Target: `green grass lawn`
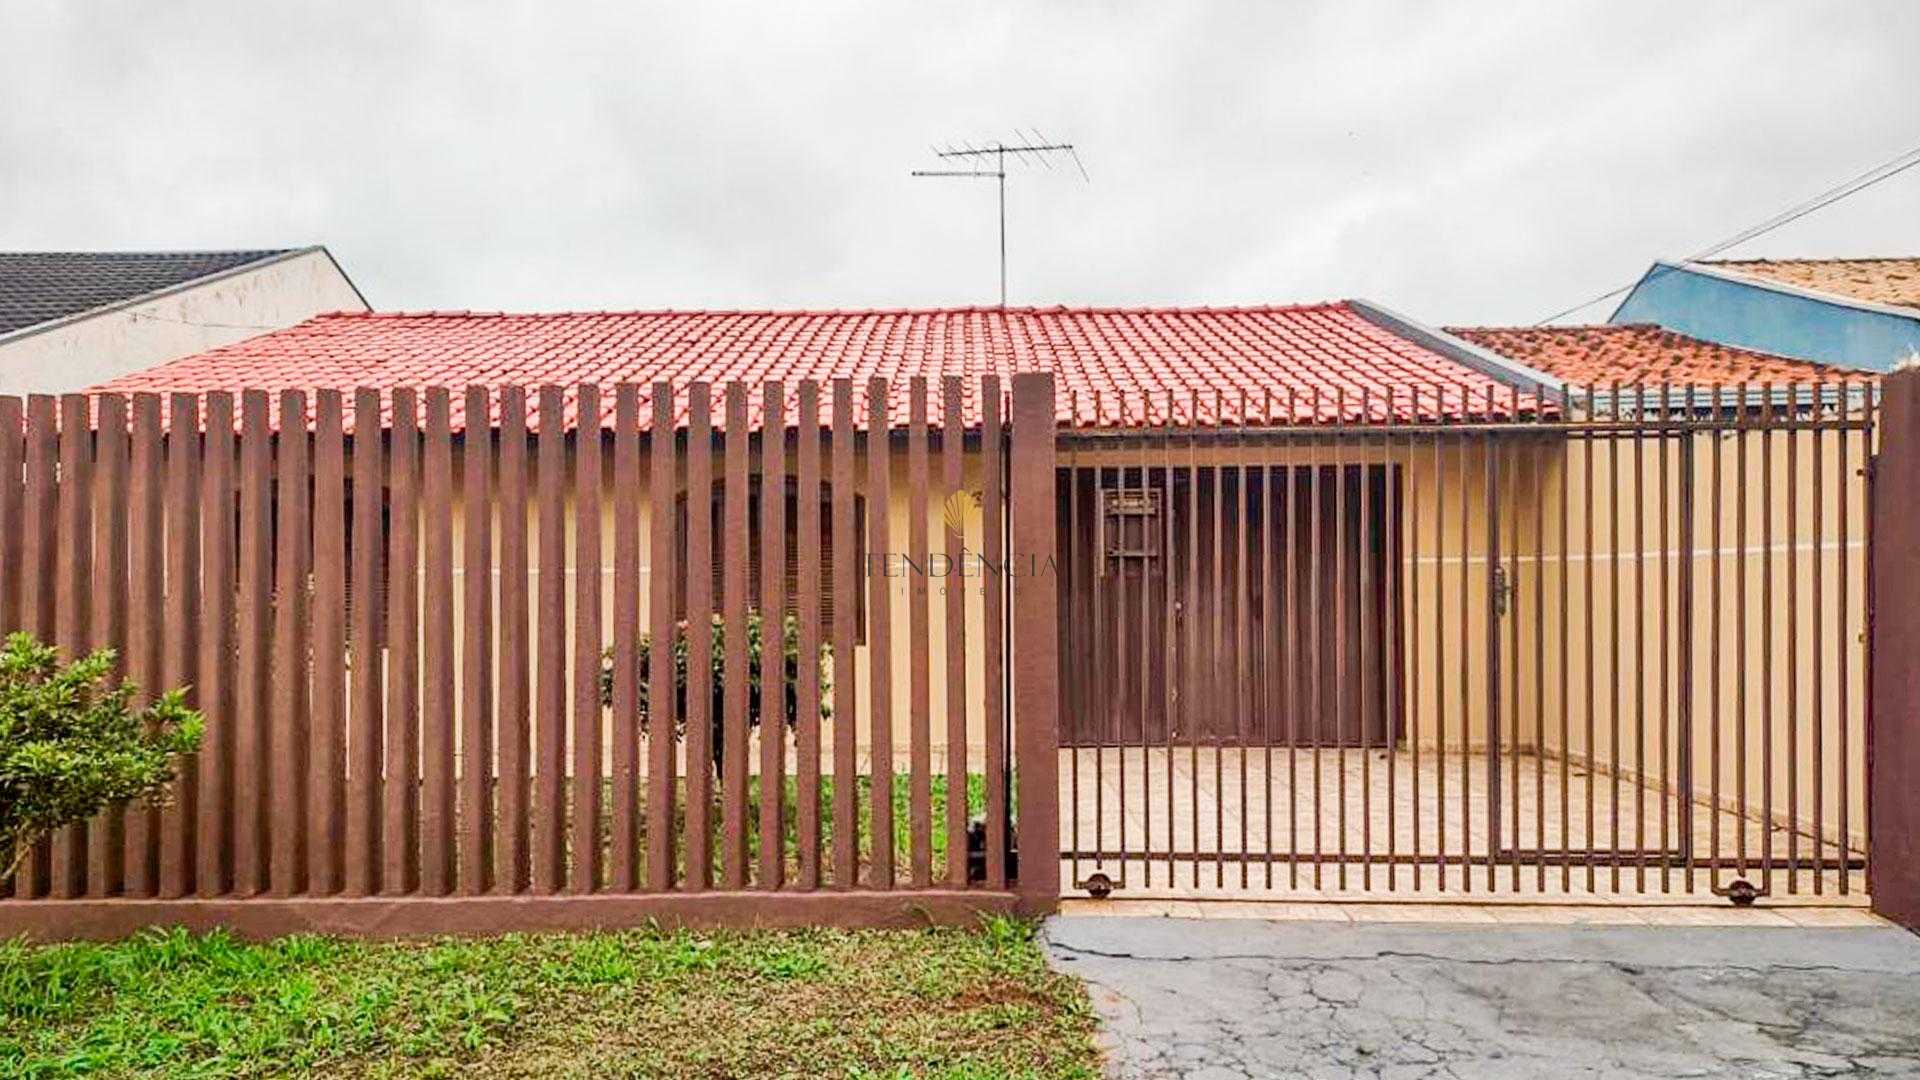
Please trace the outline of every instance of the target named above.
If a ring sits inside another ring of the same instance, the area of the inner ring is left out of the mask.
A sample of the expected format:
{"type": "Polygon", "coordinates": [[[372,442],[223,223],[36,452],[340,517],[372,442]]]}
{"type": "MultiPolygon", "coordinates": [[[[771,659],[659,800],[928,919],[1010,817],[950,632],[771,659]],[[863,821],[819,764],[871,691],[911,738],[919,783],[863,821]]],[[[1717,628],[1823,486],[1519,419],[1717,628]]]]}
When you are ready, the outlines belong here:
{"type": "Polygon", "coordinates": [[[1091,1078],[1097,1074],[1092,1015],[1078,983],[1049,971],[1026,923],[992,918],[975,930],[666,933],[658,931],[363,944],[308,936],[247,945],[220,934],[152,933],[109,945],[0,945],[0,1077],[360,1075],[945,1078],[1091,1078]]]}

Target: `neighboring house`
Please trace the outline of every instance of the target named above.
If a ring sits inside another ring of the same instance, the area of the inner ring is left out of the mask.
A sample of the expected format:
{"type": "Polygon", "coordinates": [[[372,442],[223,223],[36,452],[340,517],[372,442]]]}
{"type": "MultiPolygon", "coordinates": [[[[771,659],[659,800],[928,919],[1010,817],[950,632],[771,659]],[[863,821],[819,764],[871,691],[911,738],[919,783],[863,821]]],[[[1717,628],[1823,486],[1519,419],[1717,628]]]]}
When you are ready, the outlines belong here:
{"type": "Polygon", "coordinates": [[[1448,332],[1512,361],[1529,366],[1581,388],[1604,392],[1613,386],[1655,388],[1661,385],[1723,386],[1816,383],[1864,377],[1855,370],[1701,340],[1653,324],[1608,324],[1602,325],[1509,327],[1448,327],[1448,332]]]}
{"type": "Polygon", "coordinates": [[[76,390],[125,374],[298,323],[324,311],[366,311],[369,305],[323,246],[290,249],[210,252],[64,252],[0,253],[0,393],[56,393],[76,390]]]}
{"type": "Polygon", "coordinates": [[[1920,351],[1920,257],[1857,259],[1749,260],[1681,263],[1655,262],[1609,319],[1614,324],[1652,323],[1696,338],[1784,356],[1882,372],[1920,351]]]}

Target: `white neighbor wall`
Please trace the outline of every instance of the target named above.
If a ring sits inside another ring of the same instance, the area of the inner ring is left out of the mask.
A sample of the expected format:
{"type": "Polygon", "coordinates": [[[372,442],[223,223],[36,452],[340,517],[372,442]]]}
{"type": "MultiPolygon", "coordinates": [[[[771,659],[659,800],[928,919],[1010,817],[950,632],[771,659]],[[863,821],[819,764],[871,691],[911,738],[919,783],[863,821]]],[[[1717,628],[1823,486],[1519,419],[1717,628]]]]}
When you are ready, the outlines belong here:
{"type": "Polygon", "coordinates": [[[317,245],[127,302],[0,337],[0,394],[55,393],[78,390],[129,373],[295,324],[322,312],[369,310],[366,303],[325,249],[317,245]]]}

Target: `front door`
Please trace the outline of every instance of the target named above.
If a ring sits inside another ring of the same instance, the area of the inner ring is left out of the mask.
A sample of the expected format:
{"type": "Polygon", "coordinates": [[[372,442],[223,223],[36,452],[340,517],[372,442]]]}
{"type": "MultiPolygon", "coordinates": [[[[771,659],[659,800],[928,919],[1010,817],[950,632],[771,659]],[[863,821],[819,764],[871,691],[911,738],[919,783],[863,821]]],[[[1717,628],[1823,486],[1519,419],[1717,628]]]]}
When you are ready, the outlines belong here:
{"type": "Polygon", "coordinates": [[[1399,723],[1386,665],[1395,662],[1398,543],[1389,525],[1398,519],[1398,472],[1382,465],[1156,464],[1142,466],[1077,466],[1064,471],[1060,488],[1063,734],[1071,745],[1384,745],[1399,723]]]}

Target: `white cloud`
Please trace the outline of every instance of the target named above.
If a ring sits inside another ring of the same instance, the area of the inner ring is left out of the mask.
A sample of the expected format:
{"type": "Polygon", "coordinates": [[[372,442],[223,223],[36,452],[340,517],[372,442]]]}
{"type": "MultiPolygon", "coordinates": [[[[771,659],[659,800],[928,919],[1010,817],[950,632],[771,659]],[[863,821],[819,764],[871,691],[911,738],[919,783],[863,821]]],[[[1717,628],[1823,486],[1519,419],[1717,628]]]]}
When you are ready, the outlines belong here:
{"type": "MultiPolygon", "coordinates": [[[[1013,180],[1009,209],[1014,302],[1223,303],[1365,295],[1437,322],[1525,322],[1636,275],[1652,257],[1692,250],[1920,141],[1920,103],[1910,63],[1920,5],[1452,5],[880,4],[151,4],[0,0],[0,247],[203,247],[328,242],[377,306],[492,308],[929,304],[991,301],[995,290],[992,186],[908,179],[934,141],[990,138],[1033,125],[1080,143],[1094,181],[1028,169],[1013,180]]],[[[1780,231],[1741,254],[1920,253],[1920,171],[1780,231]]]]}

